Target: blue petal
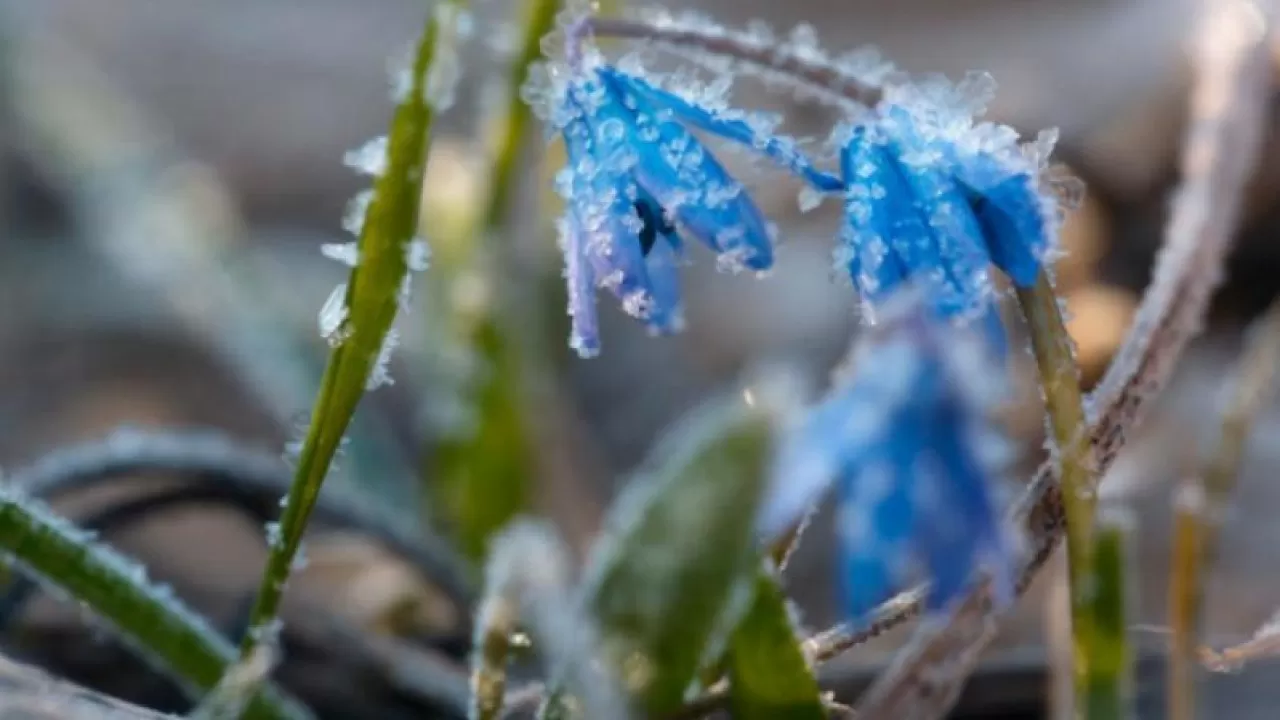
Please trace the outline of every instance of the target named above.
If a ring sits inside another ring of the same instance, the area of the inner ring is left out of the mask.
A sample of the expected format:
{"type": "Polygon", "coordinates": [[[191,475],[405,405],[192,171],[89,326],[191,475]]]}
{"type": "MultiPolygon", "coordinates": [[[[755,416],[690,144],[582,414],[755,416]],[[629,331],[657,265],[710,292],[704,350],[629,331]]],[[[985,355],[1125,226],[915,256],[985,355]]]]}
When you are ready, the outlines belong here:
{"type": "Polygon", "coordinates": [[[842,471],[858,457],[883,439],[885,429],[880,421],[879,397],[870,392],[836,392],[807,412],[802,422],[783,436],[775,458],[771,479],[757,523],[757,531],[767,541],[776,538],[802,519],[805,513],[819,501],[842,471]]]}
{"type": "Polygon", "coordinates": [[[894,292],[922,262],[920,250],[931,243],[929,230],[918,213],[911,191],[885,147],[874,139],[866,127],[856,127],[840,155],[841,172],[846,184],[844,228],[842,232],[851,277],[865,299],[876,304],[894,292]]]}
{"type": "Polygon", "coordinates": [[[916,525],[909,496],[905,491],[907,479],[901,476],[899,467],[892,461],[864,463],[841,481],[841,510],[838,516],[839,545],[844,568],[843,577],[844,605],[848,616],[856,622],[864,622],[868,613],[901,590],[910,581],[913,532],[916,525]]]}
{"type": "Polygon", "coordinates": [[[889,152],[916,202],[920,214],[931,231],[930,243],[917,247],[903,247],[900,251],[913,273],[926,273],[934,280],[935,294],[932,300],[943,313],[950,316],[971,315],[981,311],[990,299],[991,288],[988,270],[991,260],[983,230],[965,195],[949,175],[944,151],[921,137],[910,114],[903,108],[892,107],[885,111],[885,125],[890,136],[889,152]]]}
{"type": "Polygon", "coordinates": [[[838,192],[844,187],[840,179],[816,169],[804,154],[797,149],[793,140],[763,135],[741,119],[729,117],[696,105],[676,95],[656,87],[642,79],[610,68],[600,70],[606,79],[629,92],[650,106],[673,112],[685,123],[741,144],[764,154],[807,181],[818,189],[829,192],[838,192]]]}
{"type": "Polygon", "coordinates": [[[1028,287],[1034,285],[1042,265],[1042,258],[1050,245],[1052,229],[1044,214],[1044,201],[1035,178],[1030,173],[1011,171],[990,155],[978,154],[957,162],[956,176],[981,224],[992,260],[1017,286],[1028,287]]]}
{"type": "Polygon", "coordinates": [[[606,97],[592,115],[583,114],[583,119],[569,124],[563,133],[568,157],[569,206],[585,236],[585,256],[590,264],[595,278],[621,300],[625,311],[643,318],[651,291],[639,237],[642,224],[634,208],[638,190],[628,170],[634,163],[634,152],[628,145],[629,129],[624,120],[626,114],[606,97]]]}
{"type": "MultiPolygon", "coordinates": [[[[637,161],[634,170],[636,182],[647,192],[690,233],[718,253],[753,270],[765,270],[772,266],[773,259],[771,235],[768,224],[741,184],[731,178],[710,152],[680,124],[668,118],[662,118],[639,97],[627,93],[623,101],[633,106],[637,161]]],[[[615,85],[619,98],[624,97],[620,86],[615,85]]]]}
{"type": "Polygon", "coordinates": [[[646,258],[646,264],[652,292],[652,303],[646,325],[659,334],[671,334],[683,328],[683,314],[679,283],[678,267],[680,255],[670,238],[675,234],[660,234],[646,258]]]}

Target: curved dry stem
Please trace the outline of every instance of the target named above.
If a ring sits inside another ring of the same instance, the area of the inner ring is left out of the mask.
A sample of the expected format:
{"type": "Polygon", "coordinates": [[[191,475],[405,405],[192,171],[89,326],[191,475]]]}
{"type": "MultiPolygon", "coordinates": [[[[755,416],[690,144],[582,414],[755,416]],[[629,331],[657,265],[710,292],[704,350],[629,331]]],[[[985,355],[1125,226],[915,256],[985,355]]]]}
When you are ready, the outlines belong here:
{"type": "MultiPolygon", "coordinates": [[[[1223,264],[1240,211],[1240,199],[1260,146],[1270,70],[1265,44],[1265,20],[1252,3],[1230,0],[1215,6],[1203,33],[1182,168],[1183,176],[1150,285],[1127,338],[1086,407],[1097,473],[1103,476],[1154,399],[1166,385],[1189,340],[1198,333],[1211,294],[1221,279],[1223,264]]],[[[877,99],[880,93],[846,84],[847,75],[833,65],[816,66],[785,54],[777,55],[722,30],[710,35],[695,28],[619,20],[594,20],[591,27],[596,34],[653,40],[761,64],[809,85],[817,85],[860,104],[877,99]]],[[[1065,526],[1065,513],[1055,466],[1043,464],[1011,511],[1018,523],[1028,526],[1030,554],[1020,570],[1018,588],[1022,593],[1056,548],[1065,526]]],[[[838,626],[814,636],[806,643],[815,660],[829,659],[919,615],[922,591],[917,587],[883,604],[872,622],[862,627],[838,626]]],[[[975,657],[973,638],[964,633],[935,635],[963,640],[949,652],[939,653],[940,643],[924,643],[906,650],[890,677],[924,684],[920,671],[932,657],[975,657]]],[[[985,624],[989,603],[977,593],[961,605],[953,621],[985,624]]],[[[920,685],[902,697],[917,697],[930,689],[920,685]]],[[[966,678],[965,674],[945,673],[944,683],[966,678]]],[[[981,633],[976,643],[979,647],[992,633],[981,633]]]]}
{"type": "Polygon", "coordinates": [[[646,21],[594,17],[585,22],[589,31],[598,36],[648,41],[678,52],[693,50],[721,58],[731,58],[764,69],[798,83],[815,95],[837,104],[874,105],[881,99],[882,88],[872,85],[832,60],[816,55],[814,47],[793,48],[784,43],[762,42],[748,35],[702,21],[684,20],[663,14],[658,20],[646,21]]]}

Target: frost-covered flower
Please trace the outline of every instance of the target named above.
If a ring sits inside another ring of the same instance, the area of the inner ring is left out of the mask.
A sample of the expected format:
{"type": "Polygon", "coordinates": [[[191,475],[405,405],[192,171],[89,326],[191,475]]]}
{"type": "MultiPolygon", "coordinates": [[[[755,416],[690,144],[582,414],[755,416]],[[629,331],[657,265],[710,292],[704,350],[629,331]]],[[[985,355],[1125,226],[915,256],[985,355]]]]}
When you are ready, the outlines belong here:
{"type": "Polygon", "coordinates": [[[690,131],[690,127],[712,132],[770,157],[828,190],[840,187],[838,180],[812,170],[793,142],[768,133],[746,113],[704,105],[653,84],[636,72],[625,72],[607,63],[601,54],[583,38],[580,24],[569,27],[565,60],[548,65],[549,86],[541,109],[551,130],[563,137],[569,164],[557,175],[557,188],[566,201],[566,216],[559,222],[573,324],[570,344],[583,356],[595,355],[599,347],[594,297],[597,286],[611,290],[627,313],[643,320],[654,333],[676,332],[682,324],[677,272],[682,250],[678,232],[694,237],[717,253],[720,267],[761,271],[772,267],[774,231],[744,189],[690,131]]]}
{"type": "Polygon", "coordinates": [[[908,279],[924,289],[930,302],[943,315],[954,318],[991,317],[992,286],[988,268],[994,264],[1018,286],[1032,286],[1052,250],[1060,221],[1058,201],[1043,173],[1057,133],[1044,131],[1034,142],[1021,144],[1016,132],[1004,125],[974,122],[991,97],[993,86],[988,76],[976,73],[955,87],[941,79],[889,87],[880,105],[837,132],[842,176],[845,182],[845,220],[837,259],[848,270],[866,303],[874,307],[908,279]]]}
{"type": "Polygon", "coordinates": [[[837,526],[846,609],[855,622],[920,576],[932,582],[925,605],[931,610],[945,610],[968,586],[978,568],[990,573],[997,599],[1011,598],[1013,548],[998,506],[995,478],[1008,446],[991,425],[991,411],[1003,392],[993,377],[987,334],[959,327],[931,314],[915,292],[894,298],[885,307],[886,317],[859,346],[846,376],[825,400],[804,414],[785,435],[776,457],[771,488],[758,525],[763,537],[775,538],[796,522],[835,484],[838,499],[837,526]]]}

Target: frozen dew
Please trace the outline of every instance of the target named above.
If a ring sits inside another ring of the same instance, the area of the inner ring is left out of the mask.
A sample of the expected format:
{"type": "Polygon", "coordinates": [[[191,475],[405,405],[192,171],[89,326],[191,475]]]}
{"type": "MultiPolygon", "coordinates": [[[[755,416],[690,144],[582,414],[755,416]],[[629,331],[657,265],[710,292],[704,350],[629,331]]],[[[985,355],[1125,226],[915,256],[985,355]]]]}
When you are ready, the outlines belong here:
{"type": "Polygon", "coordinates": [[[344,327],[349,316],[349,311],[346,303],[347,283],[342,283],[335,287],[322,306],[318,316],[318,326],[321,337],[332,347],[337,347],[344,341],[349,333],[344,327]]]}
{"type": "Polygon", "coordinates": [[[807,185],[799,191],[797,198],[799,210],[803,213],[809,212],[820,206],[824,198],[824,194],[811,186],[807,185]]]}
{"type": "Polygon", "coordinates": [[[279,549],[282,545],[283,541],[283,533],[280,523],[276,521],[270,521],[264,525],[264,535],[267,546],[273,550],[279,549]]]}
{"type": "Polygon", "coordinates": [[[300,572],[306,569],[309,563],[309,559],[307,555],[305,546],[300,543],[296,550],[290,566],[291,572],[300,572]]]}
{"type": "Polygon", "coordinates": [[[392,328],[387,331],[377,356],[371,368],[366,384],[366,390],[372,391],[385,385],[392,385],[394,381],[389,372],[391,357],[400,340],[399,330],[392,328]]]}
{"type": "Polygon", "coordinates": [[[343,160],[344,164],[362,174],[374,177],[380,176],[386,171],[388,140],[387,136],[379,136],[368,141],[360,147],[345,153],[343,160]]]}
{"type": "Polygon", "coordinates": [[[352,197],[345,210],[342,220],[342,228],[353,235],[360,236],[365,222],[367,213],[373,198],[373,190],[363,190],[352,197]]]}
{"type": "Polygon", "coordinates": [[[425,272],[428,268],[431,254],[430,247],[426,240],[422,238],[415,238],[408,243],[405,251],[406,265],[407,269],[411,272],[425,272]]]}
{"type": "Polygon", "coordinates": [[[388,63],[388,73],[390,80],[390,92],[391,100],[397,104],[403,103],[408,97],[413,88],[414,80],[412,69],[412,54],[406,49],[391,57],[388,63]]]}
{"type": "Polygon", "coordinates": [[[357,242],[352,241],[343,243],[328,243],[321,245],[320,251],[323,256],[336,261],[348,267],[355,268],[358,264],[359,255],[357,242]]]}

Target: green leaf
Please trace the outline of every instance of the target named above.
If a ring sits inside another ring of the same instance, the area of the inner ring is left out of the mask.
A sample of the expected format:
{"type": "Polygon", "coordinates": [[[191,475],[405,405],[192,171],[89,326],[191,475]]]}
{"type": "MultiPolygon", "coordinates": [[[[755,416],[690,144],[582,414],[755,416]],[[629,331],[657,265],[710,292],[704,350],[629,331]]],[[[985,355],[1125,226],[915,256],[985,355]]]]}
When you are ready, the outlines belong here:
{"type": "Polygon", "coordinates": [[[251,617],[250,627],[241,644],[241,657],[247,657],[273,624],[283,590],[309,518],[333,458],[357,406],[374,374],[379,373],[392,343],[389,333],[403,297],[417,225],[430,130],[436,110],[433,103],[448,92],[433,86],[432,65],[439,51],[452,47],[459,7],[464,3],[454,1],[438,5],[430,17],[416,50],[393,116],[386,149],[385,169],[376,179],[358,241],[358,265],[352,269],[345,291],[346,314],[332,336],[337,344],[328,361],[294,477],[251,617]]]}
{"type": "MultiPolygon", "coordinates": [[[[755,555],[753,527],[765,480],[767,460],[772,446],[773,415],[763,402],[753,406],[737,399],[710,404],[677,426],[653,449],[650,469],[638,476],[612,509],[607,533],[596,547],[583,584],[584,604],[595,613],[602,637],[602,657],[633,697],[633,704],[648,715],[661,715],[677,709],[718,631],[732,626],[725,620],[734,605],[735,589],[746,590],[755,555]]],[[[570,703],[561,697],[551,697],[545,717],[567,717],[570,703]]]]}
{"type": "Polygon", "coordinates": [[[752,605],[731,635],[728,651],[731,706],[735,720],[771,720],[775,718],[787,718],[795,720],[822,720],[826,718],[817,681],[802,652],[783,590],[772,567],[764,567],[757,574],[752,605]]]}
{"type": "MultiPolygon", "coordinates": [[[[0,488],[0,551],[24,571],[65,592],[87,606],[137,649],[151,664],[179,682],[193,697],[215,686],[223,672],[235,662],[235,648],[200,617],[179,602],[170,591],[149,581],[144,567],[95,542],[89,535],[33,500],[17,495],[11,489],[0,488]]],[[[260,720],[293,720],[312,717],[308,710],[269,687],[248,704],[245,717],[260,720]]]]}

